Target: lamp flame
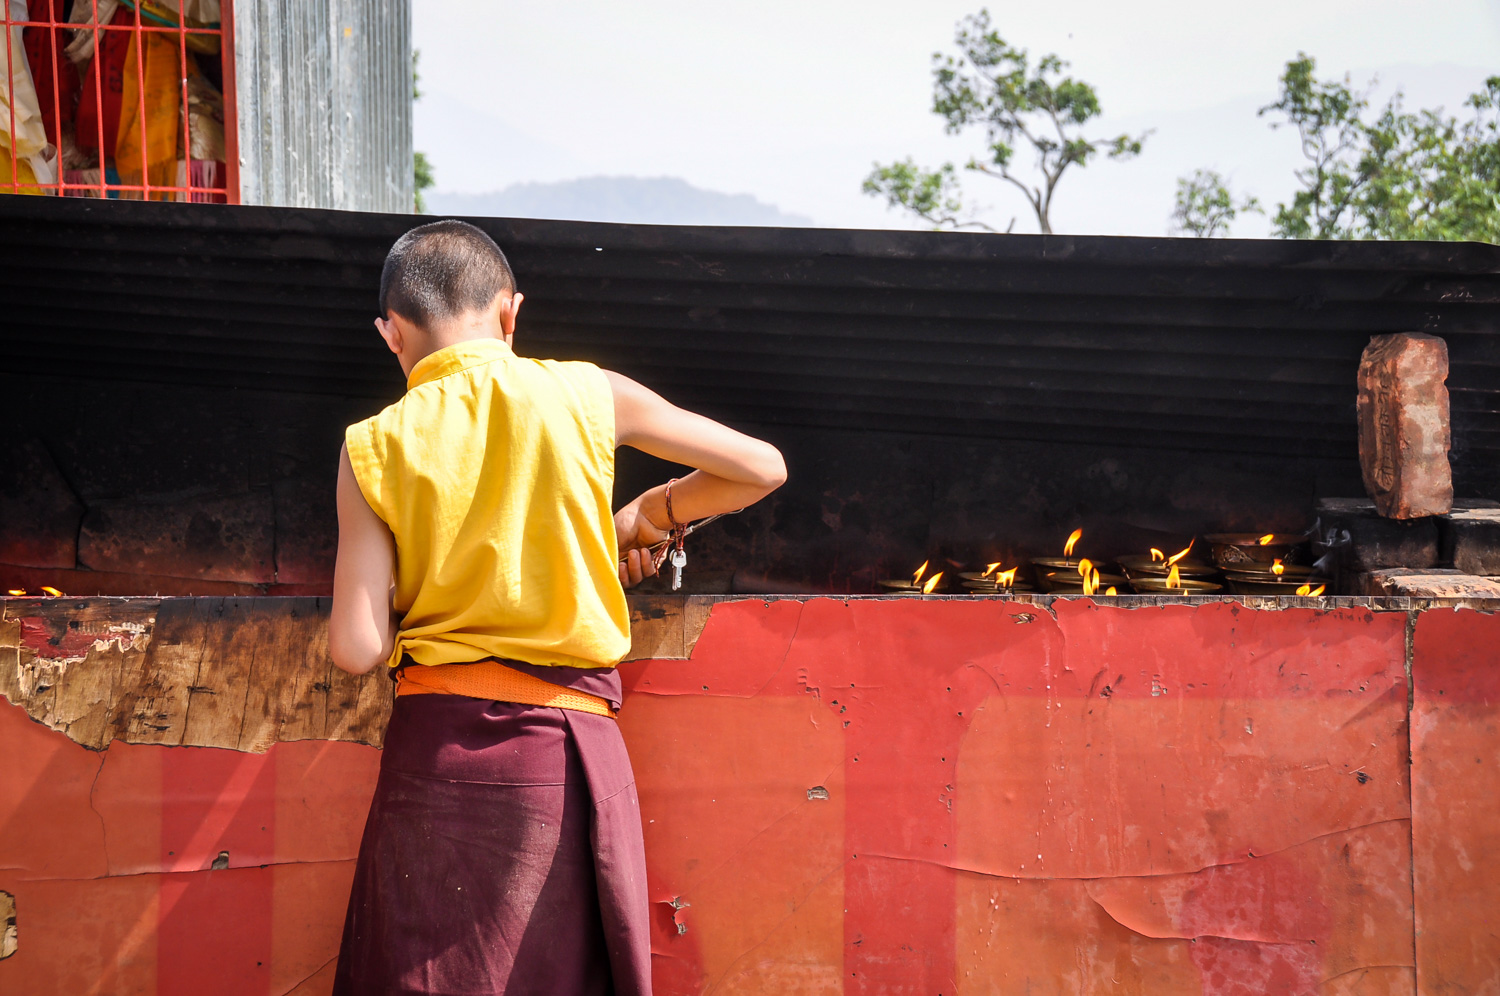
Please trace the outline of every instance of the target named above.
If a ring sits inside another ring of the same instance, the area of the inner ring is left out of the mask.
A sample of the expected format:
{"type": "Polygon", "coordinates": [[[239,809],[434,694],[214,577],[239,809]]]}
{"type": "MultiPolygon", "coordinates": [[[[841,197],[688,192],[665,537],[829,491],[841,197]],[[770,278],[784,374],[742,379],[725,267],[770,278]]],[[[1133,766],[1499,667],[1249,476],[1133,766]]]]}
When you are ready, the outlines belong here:
{"type": "Polygon", "coordinates": [[[1160,562],[1165,560],[1165,555],[1160,549],[1154,548],[1150,548],[1150,551],[1152,562],[1160,562]]]}
{"type": "Polygon", "coordinates": [[[1279,576],[1284,574],[1285,568],[1280,558],[1276,558],[1270,571],[1275,575],[1279,576]]]}
{"type": "Polygon", "coordinates": [[[922,587],[922,594],[930,594],[940,583],[944,573],[940,570],[931,576],[922,587]]]}
{"type": "Polygon", "coordinates": [[[924,563],[918,568],[913,577],[913,585],[919,585],[929,566],[930,561],[924,561],[924,563]]]}
{"type": "Polygon", "coordinates": [[[24,596],[26,593],[26,589],[8,589],[8,595],[18,597],[24,596]]]}
{"type": "Polygon", "coordinates": [[[1196,536],[1187,547],[1170,557],[1166,559],[1165,563],[1169,566],[1175,565],[1181,560],[1191,551],[1196,540],[1196,536]]]}
{"type": "Polygon", "coordinates": [[[1001,562],[999,562],[989,564],[981,575],[981,578],[987,578],[996,573],[1001,566],[1001,562]]]}
{"type": "Polygon", "coordinates": [[[1117,590],[1115,586],[1111,586],[1106,589],[1107,590],[1103,593],[1108,596],[1114,596],[1118,594],[1117,590]]]}
{"type": "Polygon", "coordinates": [[[1013,586],[1018,568],[1010,568],[1012,569],[996,573],[995,578],[997,585],[1008,588],[1013,586]]]}
{"type": "Polygon", "coordinates": [[[1178,588],[1182,587],[1179,568],[1174,564],[1171,568],[1166,581],[1166,587],[1171,588],[1178,588]]]}
{"type": "Polygon", "coordinates": [[[1098,571],[1091,566],[1083,575],[1083,593],[1086,595],[1093,595],[1097,593],[1099,585],[1100,575],[1098,571]]]}
{"type": "Polygon", "coordinates": [[[1069,536],[1064,547],[1064,557],[1071,557],[1076,544],[1083,534],[1083,530],[1077,527],[1069,536]]]}
{"type": "Polygon", "coordinates": [[[64,593],[54,587],[43,585],[40,590],[46,595],[52,597],[61,597],[64,593]]]}
{"type": "Polygon", "coordinates": [[[1258,545],[1263,546],[1269,545],[1274,538],[1274,534],[1265,534],[1257,540],[1258,545]]]}
{"type": "Polygon", "coordinates": [[[1082,558],[1077,567],[1077,571],[1082,578],[1087,579],[1090,572],[1094,567],[1092,561],[1087,558],[1082,558]]]}
{"type": "Polygon", "coordinates": [[[1302,584],[1295,593],[1299,596],[1321,596],[1326,589],[1326,585],[1320,585],[1314,590],[1310,584],[1302,584]]]}

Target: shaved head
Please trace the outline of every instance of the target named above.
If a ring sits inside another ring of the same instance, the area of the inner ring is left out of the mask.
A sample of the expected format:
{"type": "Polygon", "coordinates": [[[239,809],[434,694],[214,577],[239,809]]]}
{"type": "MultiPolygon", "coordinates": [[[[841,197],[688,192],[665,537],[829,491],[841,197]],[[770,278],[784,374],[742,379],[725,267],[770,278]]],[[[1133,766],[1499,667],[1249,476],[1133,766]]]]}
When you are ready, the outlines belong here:
{"type": "Polygon", "coordinates": [[[379,307],[387,320],[395,312],[426,331],[473,311],[484,311],[499,294],[515,292],[515,277],[503,252],[489,235],[471,224],[456,220],[444,220],[413,228],[396,241],[388,253],[381,277],[379,307]]]}

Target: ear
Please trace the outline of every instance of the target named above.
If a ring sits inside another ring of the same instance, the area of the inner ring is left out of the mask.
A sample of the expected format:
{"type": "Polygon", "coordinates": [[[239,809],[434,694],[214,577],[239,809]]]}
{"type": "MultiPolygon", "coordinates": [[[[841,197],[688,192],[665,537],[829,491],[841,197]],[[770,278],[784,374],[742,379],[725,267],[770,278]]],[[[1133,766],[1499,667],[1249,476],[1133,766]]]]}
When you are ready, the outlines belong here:
{"type": "Polygon", "coordinates": [[[516,327],[518,313],[525,296],[517,291],[501,304],[499,310],[499,318],[504,340],[508,346],[512,343],[516,327]]]}
{"type": "Polygon", "coordinates": [[[399,356],[405,347],[404,335],[394,319],[389,320],[378,316],[374,321],[375,327],[392,353],[399,356]]]}

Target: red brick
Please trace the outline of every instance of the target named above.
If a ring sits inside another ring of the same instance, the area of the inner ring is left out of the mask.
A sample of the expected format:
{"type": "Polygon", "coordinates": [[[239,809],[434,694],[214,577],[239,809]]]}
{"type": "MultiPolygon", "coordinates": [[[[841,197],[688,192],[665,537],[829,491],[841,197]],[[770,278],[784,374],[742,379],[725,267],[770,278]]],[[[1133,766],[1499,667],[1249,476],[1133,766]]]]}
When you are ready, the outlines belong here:
{"type": "Polygon", "coordinates": [[[1374,336],[1363,353],[1358,373],[1358,413],[1360,457],[1365,487],[1382,515],[1403,520],[1448,513],[1452,505],[1453,491],[1448,453],[1450,445],[1449,398],[1445,382],[1448,372],[1448,353],[1444,339],[1421,333],[1404,333],[1374,336]]]}

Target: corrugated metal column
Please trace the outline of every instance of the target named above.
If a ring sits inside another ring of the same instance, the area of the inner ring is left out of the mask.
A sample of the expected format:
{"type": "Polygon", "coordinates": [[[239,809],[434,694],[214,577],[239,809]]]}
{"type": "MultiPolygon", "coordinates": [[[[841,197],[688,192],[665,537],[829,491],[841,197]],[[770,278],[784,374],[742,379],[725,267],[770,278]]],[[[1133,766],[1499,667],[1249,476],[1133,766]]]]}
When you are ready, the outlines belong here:
{"type": "Polygon", "coordinates": [[[410,0],[260,0],[236,5],[234,28],[241,203],[386,212],[411,212],[413,205],[410,0]]]}

